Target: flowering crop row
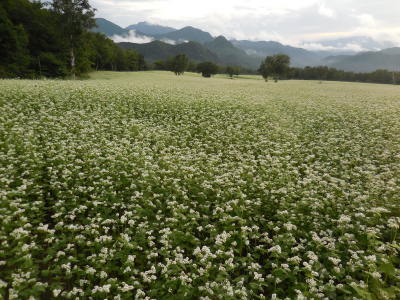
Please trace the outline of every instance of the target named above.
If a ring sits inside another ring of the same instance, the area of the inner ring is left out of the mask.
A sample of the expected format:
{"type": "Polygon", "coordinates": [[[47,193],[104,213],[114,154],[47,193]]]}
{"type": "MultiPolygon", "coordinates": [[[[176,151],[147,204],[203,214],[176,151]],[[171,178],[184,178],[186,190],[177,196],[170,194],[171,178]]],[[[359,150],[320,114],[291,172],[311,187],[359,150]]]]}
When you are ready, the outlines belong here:
{"type": "Polygon", "coordinates": [[[7,299],[395,299],[400,297],[400,114],[399,87],[360,84],[297,82],[266,83],[253,80],[202,79],[186,76],[177,79],[165,73],[139,73],[116,80],[91,80],[79,82],[49,81],[0,81],[0,298],[7,299]]]}

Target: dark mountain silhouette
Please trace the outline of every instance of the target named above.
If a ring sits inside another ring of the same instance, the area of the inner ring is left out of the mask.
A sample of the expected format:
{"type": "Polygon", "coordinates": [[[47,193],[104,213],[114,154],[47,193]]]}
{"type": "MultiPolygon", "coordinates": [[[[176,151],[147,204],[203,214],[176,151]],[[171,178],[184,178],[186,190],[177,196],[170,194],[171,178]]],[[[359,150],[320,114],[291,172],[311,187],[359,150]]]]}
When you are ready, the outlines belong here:
{"type": "Polygon", "coordinates": [[[190,60],[197,62],[207,61],[218,62],[218,56],[200,44],[192,41],[175,45],[168,44],[164,42],[156,40],[152,42],[143,44],[128,43],[124,42],[119,44],[122,48],[129,49],[133,49],[137,51],[142,54],[146,60],[151,61],[163,60],[176,55],[184,53],[188,56],[190,60]]]}
{"type": "Polygon", "coordinates": [[[271,41],[259,41],[237,40],[233,40],[232,43],[237,47],[245,51],[249,55],[264,58],[275,54],[282,53],[287,55],[291,57],[291,65],[299,67],[310,66],[315,66],[321,64],[322,56],[307,50],[290,46],[287,46],[277,42],[271,41]]]}
{"type": "Polygon", "coordinates": [[[177,31],[177,29],[171,27],[167,27],[155,24],[153,24],[146,22],[139,22],[139,23],[131,25],[127,27],[126,26],[126,30],[133,30],[138,31],[146,35],[150,36],[166,34],[175,31],[177,31]]]}
{"type": "Polygon", "coordinates": [[[204,46],[213,52],[218,56],[220,63],[227,65],[238,65],[254,69],[258,68],[260,64],[262,59],[258,57],[253,57],[249,55],[243,50],[236,47],[229,41],[223,36],[219,36],[213,40],[204,44],[204,46]]]}
{"type": "Polygon", "coordinates": [[[212,40],[213,40],[213,38],[209,33],[193,27],[189,26],[188,26],[181,29],[171,32],[164,34],[154,35],[154,38],[161,39],[165,39],[172,40],[179,43],[181,42],[192,41],[202,43],[208,42],[212,40]]]}
{"type": "Polygon", "coordinates": [[[329,64],[331,67],[347,71],[360,72],[370,72],[374,71],[378,69],[384,69],[392,71],[400,71],[400,48],[396,47],[374,52],[366,52],[348,56],[342,56],[338,58],[332,57],[330,58],[331,62],[334,58],[334,61],[329,64]]]}
{"type": "Polygon", "coordinates": [[[96,21],[95,19],[97,27],[92,28],[92,30],[90,31],[102,33],[109,37],[111,37],[114,35],[123,35],[128,34],[128,30],[125,29],[105,19],[101,18],[97,18],[96,21]]]}

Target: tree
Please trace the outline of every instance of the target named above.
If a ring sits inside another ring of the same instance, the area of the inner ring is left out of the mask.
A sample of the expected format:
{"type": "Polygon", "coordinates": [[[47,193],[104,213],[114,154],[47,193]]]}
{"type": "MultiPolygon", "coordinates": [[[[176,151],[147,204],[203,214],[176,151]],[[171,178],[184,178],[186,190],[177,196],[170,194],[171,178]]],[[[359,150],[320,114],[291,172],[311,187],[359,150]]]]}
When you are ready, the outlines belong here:
{"type": "MultiPolygon", "coordinates": [[[[70,37],[67,33],[67,27],[64,20],[65,16],[60,13],[61,5],[67,4],[76,5],[80,1],[65,1],[57,0],[55,4],[59,9],[54,9],[53,4],[45,4],[37,0],[0,0],[0,77],[16,77],[29,78],[58,77],[63,78],[71,74],[84,74],[93,68],[97,70],[124,70],[131,71],[144,70],[146,66],[143,56],[134,50],[123,50],[111,40],[102,34],[98,33],[93,33],[84,28],[74,41],[73,50],[74,65],[71,73],[71,64],[70,37]]],[[[85,24],[89,26],[91,22],[88,20],[85,24]]]]}
{"type": "Polygon", "coordinates": [[[184,54],[180,54],[172,58],[170,67],[171,69],[175,74],[176,75],[182,75],[185,71],[188,65],[188,59],[186,55],[184,54]]]}
{"type": "Polygon", "coordinates": [[[234,74],[234,70],[233,67],[229,66],[226,68],[226,73],[228,74],[231,79],[232,79],[234,74]]]}
{"type": "Polygon", "coordinates": [[[271,73],[270,74],[270,69],[268,68],[268,64],[270,64],[271,57],[267,57],[261,64],[258,70],[258,71],[262,76],[267,83],[268,81],[268,77],[269,77],[271,73]]]}
{"type": "Polygon", "coordinates": [[[167,70],[166,63],[164,60],[158,60],[153,63],[153,69],[156,70],[167,70]]]}
{"type": "Polygon", "coordinates": [[[197,65],[197,71],[202,74],[202,76],[207,78],[211,77],[211,75],[217,74],[218,70],[219,69],[217,65],[211,62],[202,62],[197,65]]]}
{"type": "Polygon", "coordinates": [[[27,78],[48,77],[65,77],[68,72],[66,64],[68,58],[64,50],[67,45],[64,38],[60,33],[59,25],[54,11],[49,9],[47,5],[39,1],[23,0],[3,0],[0,6],[0,22],[3,26],[0,25],[0,37],[0,45],[7,46],[12,41],[9,30],[4,31],[11,23],[14,31],[18,31],[17,36],[18,42],[12,48],[12,52],[7,54],[0,53],[3,63],[18,57],[16,64],[9,65],[6,69],[9,77],[13,77],[18,76],[27,78]]]}
{"type": "Polygon", "coordinates": [[[195,62],[191,61],[188,63],[187,70],[189,72],[197,72],[197,64],[195,62]]]}
{"type": "Polygon", "coordinates": [[[276,83],[277,82],[279,78],[280,78],[286,75],[289,70],[290,61],[290,57],[284,54],[278,54],[271,56],[267,56],[265,60],[261,63],[259,70],[258,70],[266,81],[268,81],[268,77],[272,75],[276,83]]]}
{"type": "Polygon", "coordinates": [[[232,79],[234,75],[238,76],[240,71],[240,68],[235,66],[228,66],[226,69],[226,73],[228,74],[231,79],[232,79]]]}
{"type": "Polygon", "coordinates": [[[67,40],[70,54],[70,70],[73,77],[75,79],[76,71],[76,49],[80,44],[84,33],[95,26],[94,13],[95,9],[91,7],[88,0],[53,0],[53,9],[59,17],[59,23],[65,38],[67,40]]]}

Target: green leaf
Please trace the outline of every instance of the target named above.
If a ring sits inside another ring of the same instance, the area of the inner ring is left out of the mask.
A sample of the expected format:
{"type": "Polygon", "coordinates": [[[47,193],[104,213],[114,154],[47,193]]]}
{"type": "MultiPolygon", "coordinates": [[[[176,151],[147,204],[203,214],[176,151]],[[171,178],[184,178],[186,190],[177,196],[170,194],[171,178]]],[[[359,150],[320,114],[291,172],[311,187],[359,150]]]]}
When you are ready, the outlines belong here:
{"type": "Polygon", "coordinates": [[[374,300],[374,299],[373,295],[369,292],[368,291],[367,289],[359,288],[361,287],[352,286],[352,287],[361,298],[362,296],[362,299],[369,300],[374,300]]]}
{"type": "Polygon", "coordinates": [[[380,265],[378,268],[379,271],[388,275],[395,276],[396,274],[396,270],[394,266],[390,263],[387,263],[380,265]]]}

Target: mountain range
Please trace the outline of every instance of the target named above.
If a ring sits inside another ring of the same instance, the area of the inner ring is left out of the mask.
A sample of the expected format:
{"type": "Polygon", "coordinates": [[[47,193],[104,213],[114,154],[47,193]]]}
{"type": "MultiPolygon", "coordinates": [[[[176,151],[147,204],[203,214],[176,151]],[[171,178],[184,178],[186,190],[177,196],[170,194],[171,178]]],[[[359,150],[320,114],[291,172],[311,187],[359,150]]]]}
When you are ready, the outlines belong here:
{"type": "Polygon", "coordinates": [[[219,63],[218,56],[214,53],[210,51],[201,44],[196,42],[191,41],[174,45],[169,44],[158,40],[151,41],[153,42],[140,44],[135,43],[123,42],[119,43],[120,46],[125,49],[132,49],[142,53],[147,61],[151,61],[164,60],[172,56],[184,53],[193,61],[198,62],[207,61],[211,61],[215,63],[219,63]]]}
{"type": "Polygon", "coordinates": [[[196,62],[205,61],[211,61],[223,65],[235,65],[255,70],[266,56],[283,53],[291,57],[291,66],[299,67],[323,65],[347,71],[360,72],[371,72],[378,69],[400,70],[400,48],[393,47],[393,43],[388,42],[380,43],[368,37],[343,38],[329,41],[318,41],[318,45],[322,48],[314,51],[282,44],[278,42],[270,41],[229,40],[222,36],[214,37],[209,33],[191,26],[187,26],[180,29],[142,22],[123,28],[105,19],[99,18],[95,20],[97,25],[92,31],[102,33],[114,40],[118,40],[121,47],[136,50],[144,55],[145,59],[151,62],[164,59],[182,53],[188,55],[189,59],[196,62]],[[378,48],[391,47],[382,51],[378,48]],[[356,50],[374,50],[357,52],[356,50]]]}

